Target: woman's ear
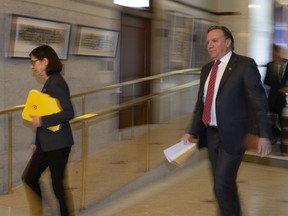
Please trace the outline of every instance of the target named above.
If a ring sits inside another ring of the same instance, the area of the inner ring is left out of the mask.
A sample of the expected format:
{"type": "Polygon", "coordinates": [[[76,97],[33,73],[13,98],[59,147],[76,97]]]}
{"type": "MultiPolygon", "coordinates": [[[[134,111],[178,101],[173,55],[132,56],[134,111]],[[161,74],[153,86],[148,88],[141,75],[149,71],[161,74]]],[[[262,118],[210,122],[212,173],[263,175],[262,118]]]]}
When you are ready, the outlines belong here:
{"type": "Polygon", "coordinates": [[[47,66],[49,61],[47,58],[45,58],[41,61],[47,66]]]}

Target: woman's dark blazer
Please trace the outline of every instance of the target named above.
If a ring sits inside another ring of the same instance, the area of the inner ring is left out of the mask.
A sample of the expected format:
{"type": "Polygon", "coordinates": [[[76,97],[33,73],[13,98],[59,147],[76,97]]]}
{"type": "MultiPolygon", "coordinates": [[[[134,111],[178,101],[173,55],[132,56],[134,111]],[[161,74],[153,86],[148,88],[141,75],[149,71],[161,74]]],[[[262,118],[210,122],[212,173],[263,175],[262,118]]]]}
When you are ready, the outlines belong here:
{"type": "Polygon", "coordinates": [[[55,114],[44,116],[42,118],[42,126],[37,128],[36,133],[36,140],[35,144],[41,147],[42,151],[45,152],[59,149],[63,148],[68,147],[74,144],[72,132],[69,122],[74,116],[74,110],[70,98],[70,93],[69,88],[66,82],[60,73],[52,73],[46,82],[43,87],[42,92],[50,95],[50,96],[58,99],[60,103],[62,110],[61,112],[55,114]],[[51,126],[60,125],[61,125],[60,130],[54,132],[46,128],[51,126]]]}
{"type": "MultiPolygon", "coordinates": [[[[254,60],[248,57],[242,56],[233,53],[228,63],[220,82],[215,104],[216,108],[217,126],[223,148],[228,152],[232,154],[242,153],[244,150],[243,139],[247,133],[253,133],[265,138],[272,139],[271,125],[268,116],[268,103],[257,66],[254,60]]],[[[214,63],[214,61],[209,63],[202,68],[200,79],[200,84],[197,102],[195,106],[194,114],[189,133],[190,134],[198,137],[198,142],[199,148],[203,147],[207,147],[205,136],[206,134],[206,128],[202,122],[202,116],[204,105],[203,101],[204,87],[207,78],[214,63]]]]}

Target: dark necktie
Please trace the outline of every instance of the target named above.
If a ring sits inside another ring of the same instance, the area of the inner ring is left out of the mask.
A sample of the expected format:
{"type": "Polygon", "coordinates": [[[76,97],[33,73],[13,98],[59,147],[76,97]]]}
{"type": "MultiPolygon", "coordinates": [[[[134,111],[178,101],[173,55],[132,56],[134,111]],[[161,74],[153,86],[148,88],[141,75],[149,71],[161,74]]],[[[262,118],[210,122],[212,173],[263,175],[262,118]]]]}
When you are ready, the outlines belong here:
{"type": "Polygon", "coordinates": [[[210,123],[211,115],[211,109],[214,92],[214,89],[215,83],[218,67],[218,65],[222,62],[219,60],[217,60],[213,66],[210,76],[209,82],[208,85],[205,99],[204,110],[202,116],[202,120],[206,127],[210,123]]]}

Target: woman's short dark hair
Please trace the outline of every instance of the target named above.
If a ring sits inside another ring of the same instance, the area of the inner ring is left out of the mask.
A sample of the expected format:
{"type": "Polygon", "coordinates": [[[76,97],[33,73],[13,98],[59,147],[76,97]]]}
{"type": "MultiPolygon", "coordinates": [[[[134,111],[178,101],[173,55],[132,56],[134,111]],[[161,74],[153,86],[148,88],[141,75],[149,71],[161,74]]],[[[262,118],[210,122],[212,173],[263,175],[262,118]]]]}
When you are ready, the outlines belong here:
{"type": "Polygon", "coordinates": [[[48,64],[46,70],[47,75],[49,76],[53,73],[58,72],[59,74],[62,70],[63,66],[57,54],[53,48],[48,45],[42,45],[32,50],[29,55],[31,57],[32,55],[36,58],[40,60],[42,60],[45,58],[49,59],[48,60],[48,64]]]}
{"type": "Polygon", "coordinates": [[[234,39],[231,32],[228,28],[224,26],[219,26],[215,25],[208,28],[208,33],[213,30],[219,29],[220,30],[223,32],[226,39],[230,39],[231,41],[231,50],[234,51],[234,39]]]}

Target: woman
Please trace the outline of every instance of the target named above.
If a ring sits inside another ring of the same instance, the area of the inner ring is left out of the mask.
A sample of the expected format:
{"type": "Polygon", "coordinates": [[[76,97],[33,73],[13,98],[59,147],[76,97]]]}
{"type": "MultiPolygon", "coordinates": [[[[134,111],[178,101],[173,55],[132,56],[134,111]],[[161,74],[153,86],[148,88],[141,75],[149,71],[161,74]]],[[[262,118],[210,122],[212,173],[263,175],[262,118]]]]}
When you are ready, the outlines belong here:
{"type": "Polygon", "coordinates": [[[70,93],[68,85],[60,73],[62,69],[62,64],[56,52],[49,45],[43,45],[32,50],[30,54],[32,69],[35,75],[44,79],[45,83],[43,87],[42,92],[47,94],[54,98],[58,99],[62,109],[62,111],[58,113],[44,116],[31,116],[33,125],[36,129],[36,136],[35,143],[33,146],[33,154],[23,174],[22,178],[27,192],[31,192],[27,197],[31,207],[31,213],[35,213],[37,215],[42,215],[42,199],[41,190],[39,182],[42,173],[49,167],[54,194],[58,200],[61,214],[61,216],[72,216],[73,202],[68,202],[67,189],[64,184],[65,171],[71,147],[74,143],[71,128],[69,122],[74,116],[74,112],[72,104],[70,100],[70,93]],[[46,128],[60,124],[60,129],[54,132],[46,128]],[[36,206],[34,197],[38,198],[38,203],[36,206]]]}

